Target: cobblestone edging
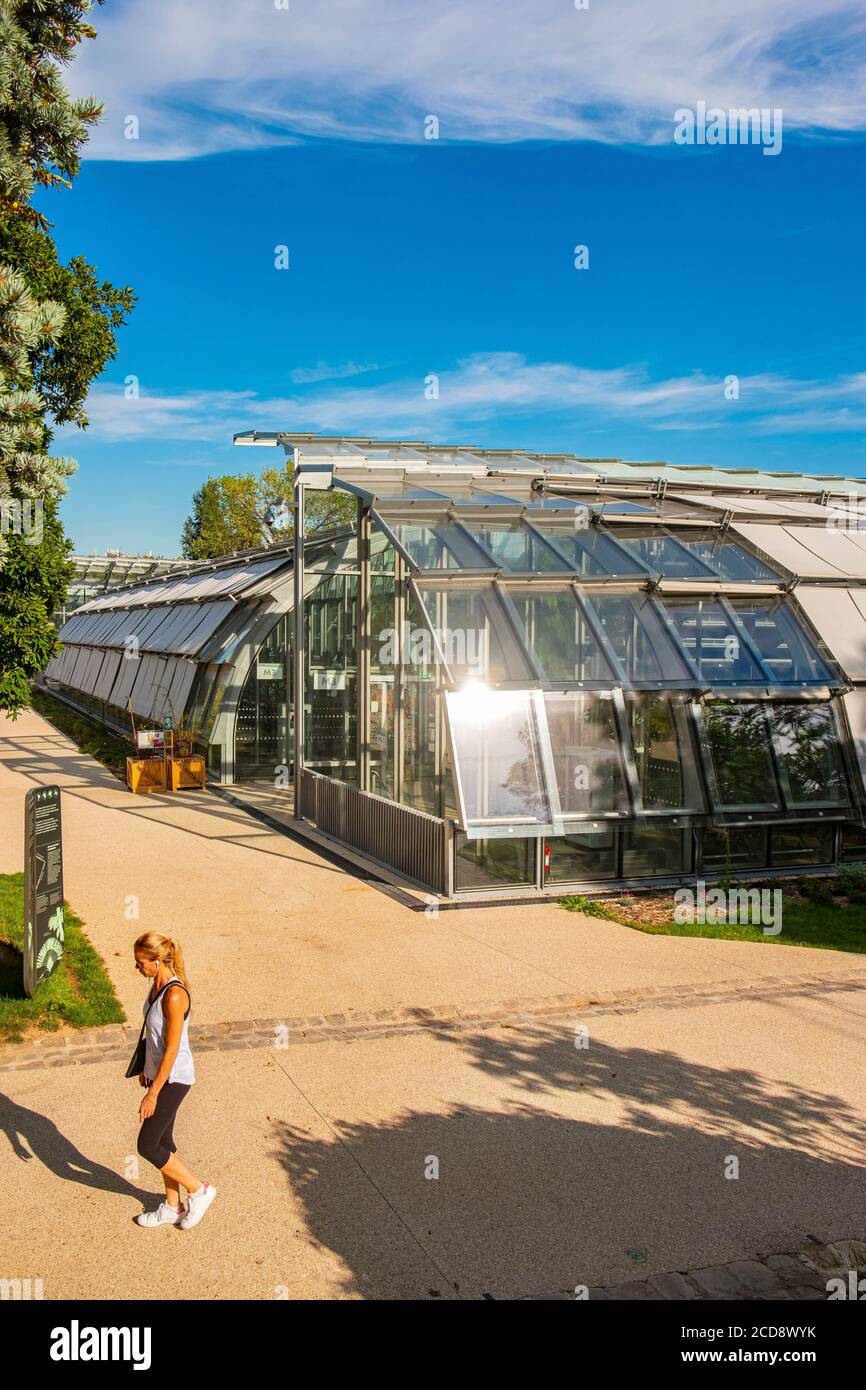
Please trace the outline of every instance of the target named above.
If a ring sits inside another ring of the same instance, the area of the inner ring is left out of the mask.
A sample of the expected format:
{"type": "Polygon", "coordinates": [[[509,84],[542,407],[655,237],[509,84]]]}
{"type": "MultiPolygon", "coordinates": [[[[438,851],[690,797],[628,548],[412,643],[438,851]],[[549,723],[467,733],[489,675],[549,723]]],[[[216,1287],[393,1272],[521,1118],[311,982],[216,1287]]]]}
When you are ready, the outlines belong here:
{"type": "MultiPolygon", "coordinates": [[[[644,1300],[688,1301],[781,1301],[798,1300],[827,1301],[831,1294],[840,1299],[866,1298],[866,1279],[859,1294],[858,1283],[866,1272],[866,1242],[841,1238],[830,1243],[809,1242],[798,1250],[757,1259],[739,1260],[727,1264],[681,1272],[666,1273],[607,1287],[589,1288],[586,1295],[589,1301],[644,1300]],[[841,1280],[841,1285],[830,1285],[829,1280],[841,1280]]],[[[576,1291],[570,1290],[553,1295],[554,1299],[576,1299],[576,1291]]]]}
{"type": "MultiPolygon", "coordinates": [[[[448,1005],[285,1018],[271,1017],[189,1027],[190,1038],[197,1052],[294,1045],[304,1043],[379,1038],[423,1031],[467,1032],[519,1023],[569,1023],[606,1015],[632,1013],[644,1009],[672,1009],[747,999],[760,1000],[800,994],[824,994],[866,983],[866,968],[823,976],[815,973],[692,985],[655,986],[579,996],[572,992],[547,997],[475,1002],[459,1008],[448,1005]]],[[[20,1071],[104,1061],[127,1061],[138,1038],[138,1026],[116,1024],[41,1038],[34,1042],[8,1046],[0,1054],[0,1071],[20,1071]]]]}

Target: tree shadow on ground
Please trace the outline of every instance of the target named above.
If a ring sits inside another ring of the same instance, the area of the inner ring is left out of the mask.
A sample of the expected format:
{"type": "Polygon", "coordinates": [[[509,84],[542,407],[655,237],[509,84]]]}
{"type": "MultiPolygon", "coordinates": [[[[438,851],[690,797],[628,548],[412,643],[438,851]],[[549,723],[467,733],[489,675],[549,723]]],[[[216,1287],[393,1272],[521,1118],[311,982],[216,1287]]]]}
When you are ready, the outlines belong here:
{"type": "Polygon", "coordinates": [[[575,1289],[792,1249],[814,1234],[864,1236],[862,1152],[866,1130],[862,1118],[845,1101],[749,1071],[697,1064],[672,1053],[592,1042],[580,1052],[569,1038],[536,1035],[441,1035],[441,1041],[462,1048],[464,1065],[436,1054],[428,1083],[416,1076],[417,1089],[429,1096],[438,1077],[447,1076],[449,1089],[435,1108],[408,1109],[384,1123],[335,1124],[335,1137],[326,1139],[289,1125],[277,1126],[275,1153],[304,1209],[313,1242],[334,1251],[342,1261],[346,1295],[372,1297],[483,1296],[557,1296],[575,1289]],[[726,1178],[731,1156],[739,1161],[739,1178],[726,1178]],[[427,1178],[435,1157],[439,1177],[427,1178]]]}

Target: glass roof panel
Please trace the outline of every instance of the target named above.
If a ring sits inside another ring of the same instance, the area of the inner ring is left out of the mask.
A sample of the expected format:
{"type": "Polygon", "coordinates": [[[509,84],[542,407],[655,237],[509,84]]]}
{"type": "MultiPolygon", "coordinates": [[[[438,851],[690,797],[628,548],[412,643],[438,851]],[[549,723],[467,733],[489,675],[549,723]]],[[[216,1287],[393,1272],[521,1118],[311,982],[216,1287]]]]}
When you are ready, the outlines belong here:
{"type": "Polygon", "coordinates": [[[575,574],[598,575],[641,575],[645,572],[629,552],[597,527],[581,524],[588,515],[585,509],[580,509],[573,520],[556,521],[533,516],[532,525],[563,557],[569,570],[575,574]]]}
{"type": "Polygon", "coordinates": [[[594,616],[629,682],[638,685],[682,684],[694,680],[694,674],[687,665],[649,596],[645,594],[590,593],[583,592],[580,599],[594,616]]]}
{"type": "Polygon", "coordinates": [[[664,606],[673,621],[690,658],[704,680],[711,685],[764,684],[768,678],[722,604],[715,599],[666,597],[664,606]]]}
{"type": "Polygon", "coordinates": [[[573,589],[547,590],[534,588],[508,587],[507,598],[513,603],[520,625],[524,643],[532,655],[542,679],[550,682],[582,685],[586,683],[612,685],[619,679],[604,654],[582,610],[577,603],[573,589]]]}
{"type": "Polygon", "coordinates": [[[490,557],[474,543],[470,535],[460,526],[447,518],[439,522],[389,522],[390,528],[414,564],[421,570],[452,569],[482,569],[491,567],[490,557]]]}
{"type": "Polygon", "coordinates": [[[758,650],[764,668],[775,683],[829,683],[833,678],[829,670],[811,645],[788,607],[781,598],[730,598],[730,604],[758,650]]]}
{"type": "Polygon", "coordinates": [[[497,565],[505,570],[523,573],[550,573],[567,571],[569,567],[564,557],[546,543],[543,537],[519,520],[510,521],[492,519],[488,521],[468,520],[464,523],[469,531],[492,556],[497,565]]]}
{"type": "Polygon", "coordinates": [[[492,584],[462,585],[454,583],[445,588],[431,588],[419,584],[419,592],[435,638],[455,683],[473,679],[494,682],[528,681],[535,678],[527,655],[510,624],[504,607],[492,584]]]}
{"type": "Polygon", "coordinates": [[[714,571],[708,568],[699,556],[683,546],[679,541],[659,527],[643,527],[636,526],[618,529],[615,533],[618,542],[639,558],[646,566],[664,576],[672,579],[709,578],[715,577],[714,571]]]}
{"type": "Polygon", "coordinates": [[[705,532],[678,531],[676,535],[679,542],[723,578],[739,582],[779,582],[779,575],[726,533],[718,530],[709,530],[705,532]]]}

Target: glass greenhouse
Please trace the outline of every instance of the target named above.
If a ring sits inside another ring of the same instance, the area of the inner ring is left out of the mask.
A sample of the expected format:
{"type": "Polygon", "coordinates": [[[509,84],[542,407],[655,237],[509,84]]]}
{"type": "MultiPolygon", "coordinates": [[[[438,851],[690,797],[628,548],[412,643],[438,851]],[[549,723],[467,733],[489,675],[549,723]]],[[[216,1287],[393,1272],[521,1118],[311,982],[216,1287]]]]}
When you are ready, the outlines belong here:
{"type": "Polygon", "coordinates": [[[213,781],[268,790],[305,824],[439,895],[523,896],[583,886],[815,868],[866,855],[863,813],[866,760],[866,484],[849,480],[309,436],[255,433],[236,437],[239,444],[283,446],[295,465],[295,534],[303,534],[307,491],[337,488],[356,499],[356,524],[307,536],[302,555],[287,543],[101,593],[78,609],[61,630],[63,648],[44,674],[54,692],[115,728],[158,722],[167,713],[193,730],[213,781]]]}

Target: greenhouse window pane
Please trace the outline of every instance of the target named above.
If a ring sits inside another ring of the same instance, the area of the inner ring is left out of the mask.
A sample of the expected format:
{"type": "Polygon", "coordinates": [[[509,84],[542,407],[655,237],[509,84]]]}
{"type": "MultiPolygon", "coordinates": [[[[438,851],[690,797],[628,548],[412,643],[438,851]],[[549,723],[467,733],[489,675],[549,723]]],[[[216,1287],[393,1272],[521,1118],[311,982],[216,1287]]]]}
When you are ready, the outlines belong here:
{"type": "Polygon", "coordinates": [[[674,811],[683,809],[702,810],[703,799],[695,754],[686,712],[682,702],[672,702],[668,697],[649,695],[627,696],[626,702],[632,745],[643,807],[648,811],[674,811]]]}
{"type": "Polygon", "coordinates": [[[467,829],[474,823],[530,821],[538,825],[550,825],[551,816],[540,757],[533,699],[530,692],[493,690],[480,684],[445,693],[463,819],[467,829]]]}
{"type": "Polygon", "coordinates": [[[630,553],[609,536],[596,527],[543,521],[533,517],[532,526],[559,551],[566,561],[569,569],[576,574],[595,575],[638,575],[644,572],[630,553]]]}
{"type": "Polygon", "coordinates": [[[616,677],[591,631],[571,589],[551,591],[509,588],[508,594],[515,606],[522,626],[524,643],[531,652],[544,678],[551,682],[603,683],[609,685],[616,682],[616,677]]]}
{"type": "Polygon", "coordinates": [[[544,701],[562,816],[566,818],[570,815],[628,814],[629,805],[618,737],[611,698],[592,694],[544,692],[544,701]]]}
{"type": "Polygon", "coordinates": [[[709,873],[739,872],[743,870],[766,867],[768,863],[767,831],[764,826],[744,829],[731,829],[709,828],[704,830],[702,840],[702,870],[709,873]]]}
{"type": "Polygon", "coordinates": [[[436,524],[431,522],[417,524],[389,522],[396,537],[417,567],[422,570],[474,568],[491,568],[490,558],[474,544],[461,527],[449,521],[436,524]]]}
{"type": "Polygon", "coordinates": [[[566,560],[545,543],[531,528],[518,521],[512,524],[504,523],[481,523],[467,520],[466,525],[473,535],[492,555],[497,565],[505,570],[524,573],[535,572],[544,573],[561,572],[569,569],[566,560]]]}
{"type": "MultiPolygon", "coordinates": [[[[425,609],[448,668],[456,683],[471,679],[499,682],[532,680],[534,676],[526,653],[519,644],[496,592],[491,585],[470,588],[454,585],[444,589],[420,589],[425,609]]],[[[413,629],[410,634],[409,665],[416,665],[416,646],[424,663],[429,660],[428,632],[418,633],[413,629]]]]}
{"type": "Polygon", "coordinates": [[[524,885],[534,882],[535,841],[526,838],[484,839],[467,840],[465,836],[457,835],[455,842],[455,886],[460,889],[495,887],[503,884],[524,885]]]}
{"type": "Polygon", "coordinates": [[[789,610],[780,599],[762,599],[732,598],[730,603],[759,652],[766,671],[775,683],[828,683],[832,678],[826,666],[814,650],[789,610]]]}
{"type": "Polygon", "coordinates": [[[666,598],[665,606],[676,627],[687,653],[705,681],[712,685],[747,684],[765,684],[767,677],[748,649],[742,637],[719,602],[706,599],[680,599],[666,598]]]}
{"type": "Polygon", "coordinates": [[[834,859],[834,838],[832,826],[802,826],[798,825],[789,827],[773,827],[770,832],[771,846],[771,863],[773,867],[789,867],[831,864],[834,859]]]}
{"type": "Polygon", "coordinates": [[[582,599],[596,615],[629,681],[636,683],[664,683],[685,681],[693,677],[647,595],[582,594],[582,599]]]}
{"type": "Polygon", "coordinates": [[[627,878],[647,878],[671,876],[687,870],[688,866],[684,832],[672,828],[652,826],[624,830],[623,835],[623,876],[627,878]]]}
{"type": "Polygon", "coordinates": [[[690,532],[677,532],[677,540],[685,547],[723,578],[738,582],[778,582],[779,575],[738,543],[728,538],[721,531],[710,531],[698,534],[690,532]]]}
{"type": "Polygon", "coordinates": [[[790,802],[793,807],[815,804],[845,805],[849,801],[835,721],[830,706],[825,704],[791,704],[772,705],[770,714],[775,744],[787,785],[790,802]]]}
{"type": "Polygon", "coordinates": [[[551,839],[549,846],[549,866],[548,881],[552,883],[583,882],[612,879],[616,877],[616,829],[612,826],[606,826],[599,830],[587,830],[551,839]]]}
{"type": "Polygon", "coordinates": [[[771,742],[765,707],[757,703],[727,704],[711,702],[705,708],[707,734],[718,786],[720,806],[727,809],[746,808],[781,809],[771,750],[771,742]]]}
{"type": "Polygon", "coordinates": [[[616,533],[617,540],[651,569],[669,578],[677,579],[698,578],[712,578],[713,574],[697,555],[688,550],[675,539],[656,527],[646,528],[621,528],[616,533]]]}
{"type": "Polygon", "coordinates": [[[866,863],[866,826],[860,822],[849,821],[844,823],[842,833],[841,859],[843,863],[866,863]]]}

